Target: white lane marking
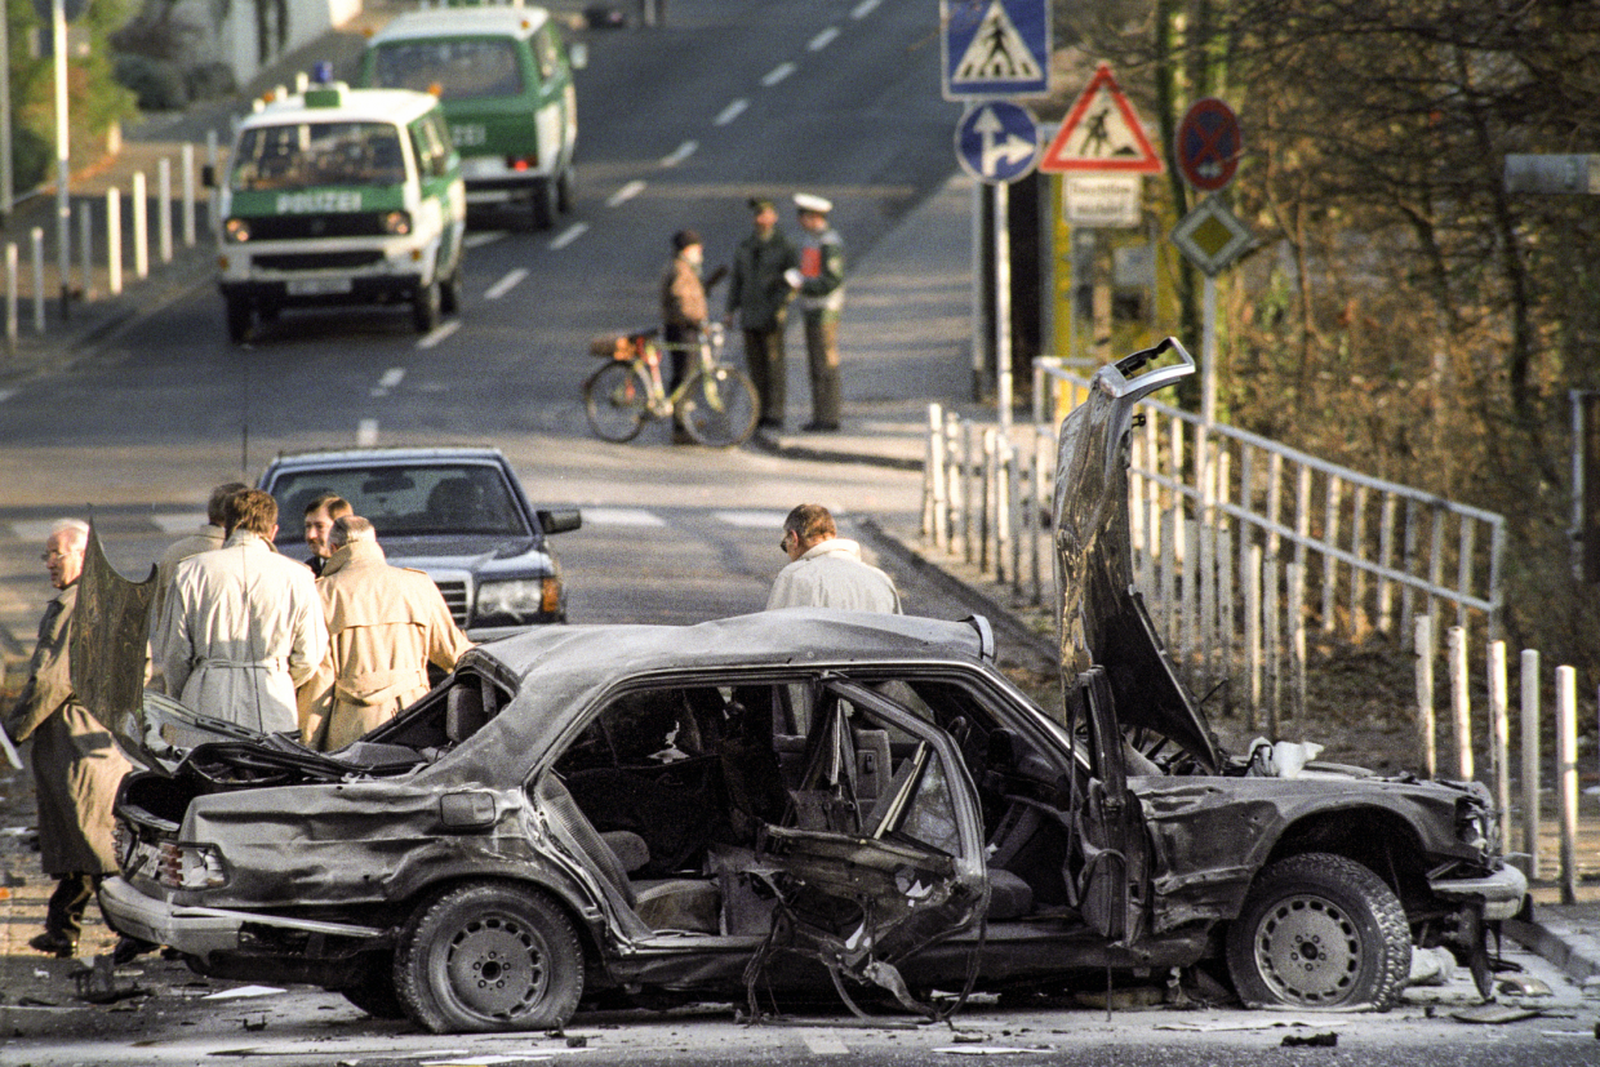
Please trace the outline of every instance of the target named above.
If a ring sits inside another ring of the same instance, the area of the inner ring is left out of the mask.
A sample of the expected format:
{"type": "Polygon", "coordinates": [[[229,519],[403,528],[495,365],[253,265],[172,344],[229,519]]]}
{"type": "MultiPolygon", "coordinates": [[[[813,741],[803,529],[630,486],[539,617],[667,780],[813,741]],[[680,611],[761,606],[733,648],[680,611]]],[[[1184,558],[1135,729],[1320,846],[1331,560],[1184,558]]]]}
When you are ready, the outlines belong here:
{"type": "Polygon", "coordinates": [[[736,527],[747,528],[770,528],[774,530],[781,528],[788,513],[775,511],[741,510],[743,511],[717,511],[712,514],[717,520],[736,527]]]}
{"type": "Polygon", "coordinates": [[[870,14],[879,6],[880,0],[863,0],[851,10],[851,18],[859,20],[870,14]]]}
{"type": "Polygon", "coordinates": [[[604,507],[582,507],[581,512],[584,526],[602,525],[641,527],[665,527],[665,521],[648,510],[640,509],[604,507]]]}
{"type": "Polygon", "coordinates": [[[523,268],[516,268],[511,271],[487,290],[484,295],[486,300],[498,300],[528,276],[528,271],[523,268]]]}
{"type": "Polygon", "coordinates": [[[588,231],[589,227],[587,223],[580,222],[572,225],[548,243],[548,247],[552,250],[559,250],[564,248],[588,231]]]}
{"type": "Polygon", "coordinates": [[[19,390],[11,389],[0,390],[0,403],[8,400],[17,394],[19,390]]]}
{"type": "Polygon", "coordinates": [[[440,325],[418,340],[417,349],[431,349],[456,332],[462,327],[459,319],[453,319],[440,325]]]}
{"type": "Polygon", "coordinates": [[[818,33],[808,44],[808,50],[812,52],[818,52],[825,48],[840,36],[840,30],[836,27],[831,26],[818,33]]]}
{"type": "Polygon", "coordinates": [[[199,511],[190,513],[155,513],[150,516],[150,522],[168,535],[174,535],[191,533],[208,522],[206,512],[199,511]]]}
{"type": "Polygon", "coordinates": [[[713,120],[713,124],[720,127],[729,124],[748,108],[748,101],[742,97],[728,104],[713,120]]]}
{"type": "Polygon", "coordinates": [[[848,1046],[836,1037],[817,1035],[808,1035],[803,1038],[805,1044],[810,1052],[814,1055],[831,1055],[848,1054],[850,1050],[848,1046]]]}
{"type": "Polygon", "coordinates": [[[686,159],[697,151],[698,147],[697,141],[691,140],[685,140],[674,151],[660,160],[659,165],[663,167],[673,167],[686,159]]]}
{"type": "MultiPolygon", "coordinates": [[[[369,395],[376,397],[387,396],[390,391],[398,386],[404,378],[406,373],[405,368],[397,367],[386,370],[379,380],[377,385],[371,390],[369,395]]],[[[426,337],[419,344],[419,348],[427,341],[426,337]]]]}
{"type": "Polygon", "coordinates": [[[363,419],[358,422],[357,433],[357,443],[359,447],[372,447],[376,445],[378,440],[378,421],[374,419],[363,419]]]}
{"type": "Polygon", "coordinates": [[[785,61],[766,74],[761,80],[761,86],[768,88],[773,87],[795,73],[797,67],[793,62],[785,61]]]}
{"type": "Polygon", "coordinates": [[[505,231],[478,231],[466,235],[463,242],[464,246],[468,248],[474,248],[481,247],[502,239],[506,236],[505,231]]]}
{"type": "Polygon", "coordinates": [[[636,180],[628,183],[621,188],[606,201],[606,206],[614,208],[637,196],[648,187],[643,180],[636,180]]]}

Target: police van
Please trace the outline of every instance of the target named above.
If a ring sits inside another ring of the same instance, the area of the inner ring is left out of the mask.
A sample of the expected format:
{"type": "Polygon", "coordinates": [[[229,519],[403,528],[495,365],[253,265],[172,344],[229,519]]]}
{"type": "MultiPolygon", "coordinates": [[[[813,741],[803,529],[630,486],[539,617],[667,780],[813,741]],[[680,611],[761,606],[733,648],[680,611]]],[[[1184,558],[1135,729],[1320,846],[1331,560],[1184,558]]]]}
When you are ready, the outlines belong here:
{"type": "Polygon", "coordinates": [[[409,304],[417,331],[432,331],[442,314],[459,310],[466,203],[459,158],[436,96],[408,90],[353,89],[344,84],[323,80],[309,84],[303,92],[264,104],[240,123],[220,192],[219,285],[225,302],[229,337],[235,344],[247,339],[257,318],[272,321],[283,308],[372,303],[409,304]]]}
{"type": "Polygon", "coordinates": [[[573,206],[577,113],[573,69],[584,65],[584,48],[567,48],[549,12],[539,7],[490,5],[432,8],[397,16],[369,40],[362,59],[358,85],[438,92],[460,154],[470,203],[527,201],[535,228],[546,229],[573,206]]]}

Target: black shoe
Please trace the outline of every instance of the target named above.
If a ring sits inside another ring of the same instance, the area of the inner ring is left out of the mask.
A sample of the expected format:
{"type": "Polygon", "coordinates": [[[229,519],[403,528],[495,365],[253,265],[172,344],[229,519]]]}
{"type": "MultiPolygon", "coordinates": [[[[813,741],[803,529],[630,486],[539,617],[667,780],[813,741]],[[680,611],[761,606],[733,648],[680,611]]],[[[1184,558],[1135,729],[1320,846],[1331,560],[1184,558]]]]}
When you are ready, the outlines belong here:
{"type": "Polygon", "coordinates": [[[139,939],[124,936],[120,937],[112,953],[112,958],[114,965],[121,966],[131,962],[140,955],[154,950],[158,947],[156,944],[139,939]]]}
{"type": "Polygon", "coordinates": [[[837,432],[841,426],[836,422],[826,422],[813,420],[802,427],[803,432],[813,433],[818,432],[837,432]]]}
{"type": "Polygon", "coordinates": [[[758,424],[759,428],[782,430],[784,425],[782,418],[776,418],[764,417],[760,419],[758,424]]]}
{"type": "Polygon", "coordinates": [[[76,955],[77,944],[76,940],[51,931],[47,931],[30,939],[28,943],[34,950],[61,958],[67,958],[76,955]]]}

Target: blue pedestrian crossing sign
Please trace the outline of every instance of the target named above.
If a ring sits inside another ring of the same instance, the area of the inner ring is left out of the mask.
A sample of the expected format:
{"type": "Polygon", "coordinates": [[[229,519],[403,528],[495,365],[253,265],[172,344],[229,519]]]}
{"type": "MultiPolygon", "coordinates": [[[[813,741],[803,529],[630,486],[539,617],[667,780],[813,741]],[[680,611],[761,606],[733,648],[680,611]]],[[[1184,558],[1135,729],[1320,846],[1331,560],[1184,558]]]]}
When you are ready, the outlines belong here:
{"type": "Polygon", "coordinates": [[[945,99],[958,100],[973,97],[1008,96],[1036,96],[1048,94],[1051,41],[1050,0],[941,0],[943,95],[945,99]]]}
{"type": "Polygon", "coordinates": [[[1025,107],[1005,101],[988,101],[969,108],[956,129],[955,143],[958,160],[966,171],[978,180],[991,184],[1008,183],[1022,178],[1034,169],[1038,151],[1038,126],[1034,115],[1025,107]]]}

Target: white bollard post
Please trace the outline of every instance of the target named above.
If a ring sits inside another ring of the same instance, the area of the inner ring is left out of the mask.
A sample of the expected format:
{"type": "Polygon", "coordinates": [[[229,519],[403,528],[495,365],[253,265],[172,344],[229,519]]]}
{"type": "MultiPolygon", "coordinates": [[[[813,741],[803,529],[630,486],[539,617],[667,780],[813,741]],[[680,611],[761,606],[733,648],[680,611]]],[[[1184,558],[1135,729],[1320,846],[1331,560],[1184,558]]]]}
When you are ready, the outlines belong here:
{"type": "Polygon", "coordinates": [[[1560,903],[1568,905],[1576,903],[1576,850],[1578,799],[1576,670],[1570,666],[1559,666],[1557,670],[1557,741],[1558,801],[1560,824],[1560,903]]]}
{"type": "Polygon", "coordinates": [[[134,174],[132,178],[132,201],[135,278],[141,280],[148,278],[149,266],[148,201],[145,174],[141,171],[134,174]]]}
{"type": "Polygon", "coordinates": [[[937,547],[944,549],[948,504],[945,488],[944,465],[943,415],[941,404],[930,403],[928,409],[928,447],[925,459],[924,488],[926,501],[923,520],[923,534],[937,547]]]}
{"type": "Polygon", "coordinates": [[[111,296],[119,296],[122,292],[122,239],[120,190],[113,186],[106,193],[107,221],[107,249],[108,291],[111,296]]]}
{"type": "Polygon", "coordinates": [[[1467,640],[1465,630],[1459,626],[1451,626],[1447,632],[1453,716],[1453,729],[1456,745],[1456,773],[1463,782],[1473,780],[1475,772],[1472,744],[1467,640]]]}
{"type": "Polygon", "coordinates": [[[6,338],[8,349],[13,352],[17,349],[19,335],[19,286],[18,281],[19,259],[18,245],[14,242],[8,242],[5,249],[6,299],[6,338]]]}
{"type": "Polygon", "coordinates": [[[33,316],[35,333],[45,333],[44,263],[43,230],[39,227],[33,227],[30,234],[31,244],[31,258],[33,278],[33,316]]]}
{"type": "Polygon", "coordinates": [[[92,235],[93,202],[88,199],[80,203],[79,215],[80,256],[83,281],[81,299],[86,303],[96,296],[94,282],[92,235]]]}
{"type": "Polygon", "coordinates": [[[1424,762],[1424,776],[1429,779],[1437,777],[1437,758],[1434,701],[1435,697],[1433,641],[1431,619],[1425,614],[1414,619],[1414,646],[1416,657],[1417,728],[1424,762]]]}
{"type": "Polygon", "coordinates": [[[1511,834],[1509,752],[1508,689],[1506,650],[1504,641],[1493,641],[1490,647],[1488,670],[1491,729],[1490,767],[1493,778],[1500,831],[1499,837],[1502,849],[1508,851],[1511,834]]]}
{"type": "Polygon", "coordinates": [[[181,164],[182,168],[182,239],[185,247],[193,248],[197,242],[197,227],[196,204],[197,192],[195,174],[195,151],[193,143],[185,142],[182,146],[181,164]]]}
{"type": "Polygon", "coordinates": [[[158,162],[158,249],[162,264],[170,264],[173,258],[172,189],[171,161],[163,156],[158,162]]]}
{"type": "Polygon", "coordinates": [[[1540,759],[1540,656],[1536,650],[1526,649],[1521,652],[1520,667],[1521,707],[1521,756],[1523,803],[1523,846],[1528,856],[1525,872],[1530,881],[1540,878],[1540,824],[1541,820],[1540,759]]]}

